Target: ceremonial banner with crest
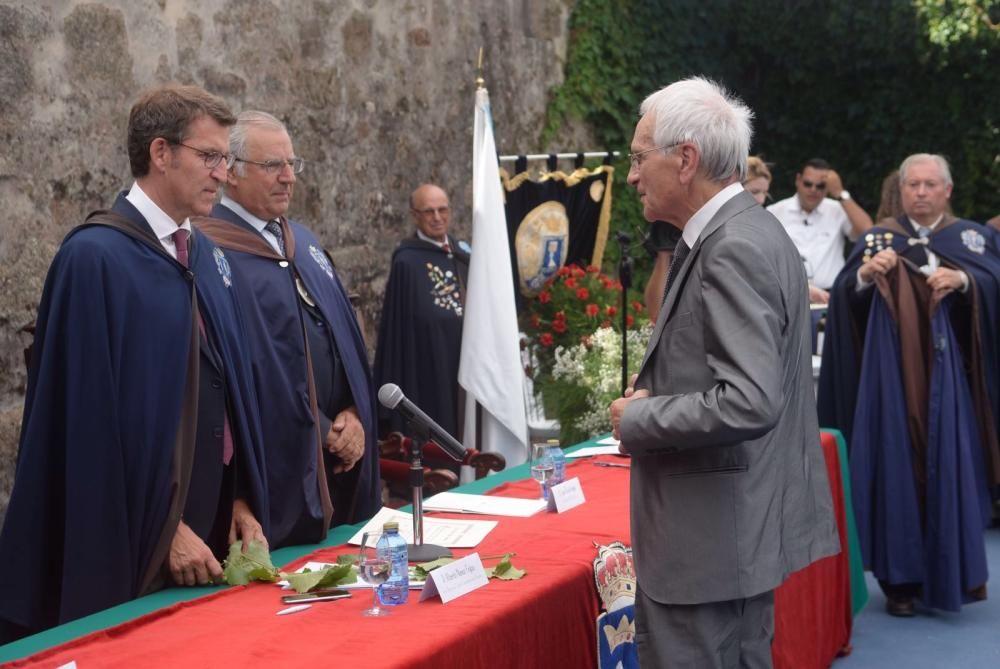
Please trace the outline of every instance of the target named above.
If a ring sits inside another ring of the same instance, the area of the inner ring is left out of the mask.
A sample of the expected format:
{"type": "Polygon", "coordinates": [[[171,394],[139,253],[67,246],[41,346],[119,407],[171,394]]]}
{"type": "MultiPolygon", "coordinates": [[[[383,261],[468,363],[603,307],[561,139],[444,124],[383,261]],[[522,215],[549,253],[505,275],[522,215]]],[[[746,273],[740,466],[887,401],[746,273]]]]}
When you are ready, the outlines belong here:
{"type": "Polygon", "coordinates": [[[570,264],[601,266],[610,220],[612,182],[614,169],[611,165],[602,165],[592,170],[580,167],[569,173],[558,171],[543,172],[537,179],[532,179],[524,161],[519,161],[516,175],[511,177],[501,169],[501,177],[504,185],[506,215],[514,278],[520,304],[524,298],[536,296],[547,279],[553,276],[560,267],[570,264]]]}

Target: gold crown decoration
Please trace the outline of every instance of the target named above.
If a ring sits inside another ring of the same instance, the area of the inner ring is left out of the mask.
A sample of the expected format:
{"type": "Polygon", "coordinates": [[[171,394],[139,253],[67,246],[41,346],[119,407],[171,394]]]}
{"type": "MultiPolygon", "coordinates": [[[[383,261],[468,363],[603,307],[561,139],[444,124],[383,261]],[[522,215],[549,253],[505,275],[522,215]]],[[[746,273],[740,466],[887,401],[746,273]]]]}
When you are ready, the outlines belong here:
{"type": "Polygon", "coordinates": [[[636,578],[631,548],[616,540],[608,545],[595,544],[598,554],[594,561],[595,584],[605,610],[611,612],[634,603],[636,588],[636,578]]]}

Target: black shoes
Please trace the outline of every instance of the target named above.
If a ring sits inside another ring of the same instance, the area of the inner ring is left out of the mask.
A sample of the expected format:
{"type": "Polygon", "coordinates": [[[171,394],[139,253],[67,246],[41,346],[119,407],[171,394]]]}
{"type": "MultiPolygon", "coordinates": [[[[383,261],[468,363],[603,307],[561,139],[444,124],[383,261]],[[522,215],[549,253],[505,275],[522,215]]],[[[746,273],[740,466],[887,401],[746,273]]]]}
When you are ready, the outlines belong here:
{"type": "Polygon", "coordinates": [[[898,617],[913,617],[915,613],[913,599],[910,597],[898,597],[888,596],[886,604],[886,610],[890,615],[898,617]]]}

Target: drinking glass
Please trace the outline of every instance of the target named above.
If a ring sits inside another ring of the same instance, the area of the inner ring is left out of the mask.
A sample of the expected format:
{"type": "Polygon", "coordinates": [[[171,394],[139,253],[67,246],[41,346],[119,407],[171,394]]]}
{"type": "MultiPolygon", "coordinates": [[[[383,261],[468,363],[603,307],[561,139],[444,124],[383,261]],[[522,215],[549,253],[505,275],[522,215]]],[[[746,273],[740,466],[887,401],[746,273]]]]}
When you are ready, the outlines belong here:
{"type": "Polygon", "coordinates": [[[362,615],[369,617],[377,617],[390,615],[390,610],[379,606],[378,594],[377,590],[379,585],[387,581],[390,575],[391,567],[389,560],[379,558],[374,551],[370,552],[367,546],[362,546],[358,561],[358,571],[361,578],[372,586],[373,598],[373,606],[362,611],[362,615]]]}
{"type": "Polygon", "coordinates": [[[541,485],[541,498],[546,499],[546,486],[553,477],[555,472],[555,464],[550,452],[547,444],[533,444],[531,455],[531,477],[541,485]]]}

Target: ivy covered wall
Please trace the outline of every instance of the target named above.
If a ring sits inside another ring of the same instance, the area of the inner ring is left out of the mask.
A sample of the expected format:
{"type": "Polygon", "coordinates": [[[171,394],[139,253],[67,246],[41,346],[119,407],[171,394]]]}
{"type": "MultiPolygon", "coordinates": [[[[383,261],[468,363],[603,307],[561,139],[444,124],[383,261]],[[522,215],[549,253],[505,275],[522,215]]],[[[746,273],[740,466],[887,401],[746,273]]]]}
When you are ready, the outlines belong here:
{"type": "MultiPolygon", "coordinates": [[[[639,104],[646,95],[678,78],[699,74],[715,79],[744,99],[756,113],[753,151],[774,164],[771,192],[776,200],[794,193],[794,174],[802,162],[817,155],[831,162],[856,200],[874,216],[882,180],[908,154],[925,151],[945,154],[952,163],[954,180],[953,207],[958,215],[982,221],[1000,212],[1000,0],[869,0],[865,2],[827,2],[816,0],[578,0],[571,21],[571,43],[565,79],[549,106],[545,136],[552,137],[570,116],[590,122],[603,145],[627,153],[639,104]]],[[[641,239],[645,226],[634,192],[625,185],[627,161],[618,162],[614,224],[641,239]]],[[[616,262],[616,245],[610,244],[606,264],[616,262]]]]}

